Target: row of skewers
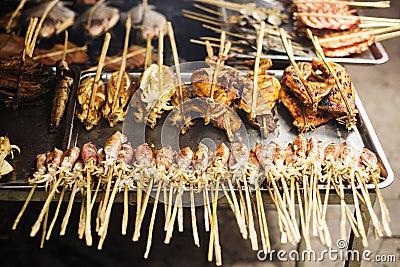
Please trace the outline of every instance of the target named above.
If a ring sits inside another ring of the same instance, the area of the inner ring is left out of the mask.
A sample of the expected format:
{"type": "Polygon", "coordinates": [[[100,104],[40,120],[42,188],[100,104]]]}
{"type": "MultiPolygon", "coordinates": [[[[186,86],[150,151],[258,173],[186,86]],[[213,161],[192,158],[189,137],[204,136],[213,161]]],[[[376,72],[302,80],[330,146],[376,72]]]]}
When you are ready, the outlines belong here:
{"type": "MultiPolygon", "coordinates": [[[[374,1],[370,2],[352,1],[330,1],[296,0],[287,7],[277,3],[273,6],[258,6],[254,4],[240,4],[227,1],[203,0],[196,0],[198,2],[219,8],[223,8],[237,13],[237,15],[232,15],[198,4],[193,5],[202,12],[196,12],[188,10],[183,10],[184,17],[203,22],[203,27],[215,32],[227,31],[233,44],[232,51],[243,54],[253,52],[257,38],[260,22],[264,21],[267,25],[266,32],[268,33],[263,40],[264,50],[272,53],[285,53],[284,46],[280,39],[280,32],[284,27],[287,35],[292,39],[293,47],[293,54],[297,56],[308,56],[308,43],[303,36],[307,29],[320,38],[322,48],[325,56],[339,58],[362,53],[376,42],[399,36],[399,19],[359,16],[353,6],[361,8],[386,8],[390,6],[390,1],[374,1]],[[294,22],[293,30],[289,30],[289,20],[285,10],[292,10],[294,22]]],[[[193,43],[204,44],[205,39],[211,42],[218,41],[213,37],[203,36],[198,40],[192,39],[193,43]]]]}
{"type": "Polygon", "coordinates": [[[362,16],[358,15],[356,10],[351,8],[354,6],[364,8],[368,7],[381,8],[386,8],[390,6],[390,1],[365,2],[333,1],[319,1],[297,0],[293,2],[296,10],[293,14],[298,23],[297,27],[301,31],[311,30],[313,34],[319,36],[321,46],[325,55],[329,57],[342,57],[361,53],[367,50],[376,42],[395,37],[400,35],[400,27],[399,20],[362,16]]]}
{"type": "Polygon", "coordinates": [[[65,234],[76,194],[81,194],[81,208],[78,231],[79,238],[84,239],[89,247],[93,244],[92,225],[96,225],[96,232],[100,237],[98,249],[102,248],[105,239],[114,201],[117,193],[123,190],[124,202],[121,233],[126,236],[129,217],[128,196],[130,190],[136,190],[136,212],[132,241],[138,241],[141,234],[141,226],[151,195],[154,200],[146,246],[145,259],[149,255],[158,202],[164,202],[165,223],[164,228],[166,233],[164,244],[170,242],[177,221],[179,233],[183,231],[183,213],[185,204],[190,207],[194,243],[200,247],[195,207],[203,205],[205,230],[210,232],[208,257],[211,262],[215,254],[216,265],[222,265],[222,260],[217,215],[218,199],[224,195],[234,215],[242,237],[250,240],[253,250],[258,250],[260,241],[265,254],[271,250],[269,232],[261,191],[268,192],[277,211],[282,243],[297,243],[304,238],[307,249],[311,248],[311,236],[319,238],[324,245],[331,247],[332,243],[326,221],[327,207],[331,190],[340,197],[341,217],[340,221],[341,237],[346,238],[346,220],[357,237],[361,236],[364,246],[368,245],[359,205],[364,202],[370,214],[375,231],[378,236],[391,235],[389,214],[378,185],[383,178],[376,155],[367,148],[358,151],[348,143],[330,143],[323,148],[321,142],[312,137],[308,139],[301,134],[285,147],[273,142],[265,144],[258,141],[252,149],[240,142],[232,143],[229,149],[223,142],[213,151],[200,142],[194,152],[189,146],[174,152],[169,145],[153,152],[148,144],[142,144],[134,149],[123,134],[116,132],[106,142],[103,148],[98,148],[90,142],[83,145],[82,149],[73,147],[65,151],[57,149],[37,156],[36,171],[29,180],[33,187],[13,226],[15,230],[37,186],[45,184],[49,194],[31,231],[31,236],[35,236],[42,226],[43,231],[41,245],[51,237],[66,190],[72,189],[69,202],[61,227],[60,236],[65,234]],[[381,222],[372,208],[368,187],[374,185],[382,214],[381,222]],[[344,199],[344,190],[351,190],[354,199],[355,216],[344,199]],[[57,192],[60,196],[55,213],[49,227],[49,208],[57,192]],[[94,203],[101,194],[97,215],[93,216],[94,203]],[[182,199],[191,199],[187,204],[182,199]]]}

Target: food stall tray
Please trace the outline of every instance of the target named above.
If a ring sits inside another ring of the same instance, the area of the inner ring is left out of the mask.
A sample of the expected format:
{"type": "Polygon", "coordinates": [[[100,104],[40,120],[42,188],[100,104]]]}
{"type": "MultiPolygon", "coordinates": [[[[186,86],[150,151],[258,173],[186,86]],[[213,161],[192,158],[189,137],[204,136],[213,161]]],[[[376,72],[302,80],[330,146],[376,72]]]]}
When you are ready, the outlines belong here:
{"type": "MultiPolygon", "coordinates": [[[[314,130],[305,134],[307,138],[314,137],[321,141],[324,146],[331,142],[341,143],[345,141],[360,151],[364,146],[376,153],[384,178],[378,185],[381,189],[388,186],[394,181],[394,174],[391,168],[376,134],[358,95],[356,97],[356,105],[359,112],[357,116],[357,124],[351,132],[346,130],[334,120],[318,127],[314,130]]],[[[90,141],[99,147],[103,146],[108,137],[118,130],[121,131],[128,136],[128,139],[134,147],[144,142],[139,136],[141,131],[133,128],[130,120],[134,119],[129,108],[124,123],[119,123],[113,128],[109,127],[108,122],[104,119],[90,131],[86,131],[84,126],[74,115],[78,106],[77,101],[72,101],[69,107],[67,120],[69,120],[68,126],[65,132],[64,143],[64,147],[78,146],[81,147],[85,143],[90,141]]],[[[212,146],[216,146],[221,142],[228,143],[225,132],[210,125],[205,126],[202,119],[197,119],[195,126],[189,129],[185,135],[179,135],[179,131],[176,129],[176,136],[165,136],[163,126],[170,127],[166,121],[164,124],[165,116],[158,121],[155,129],[145,128],[145,141],[154,148],[159,148],[161,145],[161,138],[164,144],[173,144],[178,138],[179,146],[190,146],[193,150],[200,141],[212,146]]],[[[272,141],[284,146],[291,142],[298,133],[297,129],[292,124],[293,119],[283,105],[278,105],[279,117],[278,128],[276,132],[269,135],[267,139],[261,139],[258,131],[252,127],[243,119],[248,137],[249,145],[253,146],[258,139],[265,143],[272,141]]],[[[181,74],[183,82],[189,84],[191,73],[187,72],[181,74]]],[[[101,78],[105,83],[110,77],[111,73],[103,73],[101,78]]],[[[95,75],[95,73],[88,73],[81,76],[80,82],[84,79],[95,75]]],[[[131,73],[132,81],[137,80],[141,73],[131,73]]],[[[282,75],[283,71],[274,71],[276,77],[280,79],[282,75]]],[[[75,94],[80,83],[76,82],[74,86],[73,94],[75,94]]],[[[367,188],[373,188],[374,184],[369,184],[367,188]]]]}

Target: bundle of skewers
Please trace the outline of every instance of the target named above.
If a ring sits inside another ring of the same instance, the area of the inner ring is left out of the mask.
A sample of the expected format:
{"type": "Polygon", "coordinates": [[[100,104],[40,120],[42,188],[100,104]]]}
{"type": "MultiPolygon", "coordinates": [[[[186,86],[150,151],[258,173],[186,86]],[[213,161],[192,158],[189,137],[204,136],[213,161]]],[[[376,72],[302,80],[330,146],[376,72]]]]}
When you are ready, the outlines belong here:
{"type": "Polygon", "coordinates": [[[312,137],[308,139],[301,134],[285,147],[271,141],[267,145],[258,141],[252,149],[239,142],[234,143],[229,147],[222,142],[213,152],[201,142],[194,151],[189,146],[175,152],[168,145],[153,152],[148,144],[141,144],[135,150],[122,133],[116,131],[106,142],[102,149],[89,142],[83,145],[81,149],[75,146],[63,152],[56,148],[52,151],[38,155],[36,170],[29,182],[33,187],[14,224],[15,230],[38,184],[46,185],[48,196],[31,231],[31,236],[35,236],[42,227],[42,244],[51,237],[66,190],[72,191],[61,226],[60,235],[65,235],[76,195],[80,195],[81,202],[78,231],[79,239],[85,238],[87,246],[93,245],[92,225],[99,236],[98,250],[105,240],[114,202],[117,194],[122,191],[124,204],[121,233],[126,236],[129,216],[128,195],[131,190],[136,190],[136,213],[132,241],[138,241],[141,235],[141,227],[151,195],[155,198],[152,210],[145,254],[145,258],[149,257],[156,214],[159,200],[164,203],[165,220],[164,229],[166,233],[164,243],[169,244],[177,220],[179,233],[183,231],[184,199],[189,199],[194,243],[200,246],[196,217],[196,204],[204,205],[204,229],[210,233],[208,256],[210,261],[215,257],[217,266],[222,264],[217,212],[219,198],[223,196],[234,214],[240,232],[244,239],[249,239],[253,250],[257,250],[261,239],[261,246],[265,253],[271,250],[269,232],[262,194],[268,192],[277,212],[282,242],[298,243],[303,237],[309,249],[311,237],[318,237],[325,246],[332,246],[329,230],[326,221],[328,203],[332,190],[340,199],[341,217],[340,221],[341,237],[346,238],[346,222],[356,235],[362,238],[364,246],[368,245],[366,237],[367,230],[363,224],[359,203],[365,203],[377,236],[391,235],[389,214],[379,188],[379,183],[383,178],[377,156],[367,148],[358,151],[348,143],[330,143],[323,147],[321,142],[312,137]],[[381,221],[372,207],[370,189],[375,188],[382,214],[381,221]],[[345,191],[351,191],[355,208],[354,216],[343,196],[345,191]],[[50,205],[59,193],[56,210],[48,228],[50,205]],[[93,211],[94,203],[100,201],[96,215],[93,211]]]}
{"type": "Polygon", "coordinates": [[[121,65],[119,71],[113,72],[110,77],[106,86],[101,79],[101,75],[110,41],[111,37],[110,33],[106,34],[95,76],[89,77],[82,81],[77,92],[77,97],[80,107],[76,114],[77,118],[81,120],[84,124],[85,122],[86,130],[89,130],[99,123],[101,118],[103,117],[108,120],[110,127],[114,126],[120,121],[124,121],[126,111],[126,107],[131,98],[133,91],[132,83],[130,75],[125,70],[128,51],[130,31],[131,29],[131,19],[129,15],[126,22],[126,32],[121,65]]]}
{"type": "Polygon", "coordinates": [[[325,1],[303,0],[296,0],[293,3],[297,11],[293,13],[294,18],[298,19],[297,23],[298,30],[304,32],[308,29],[312,31],[313,34],[318,36],[325,55],[329,57],[343,57],[364,52],[372,45],[376,42],[399,36],[400,34],[400,20],[395,19],[361,16],[357,14],[357,10],[352,7],[367,8],[386,8],[390,6],[390,1],[372,1],[368,2],[354,1],[325,1]]]}

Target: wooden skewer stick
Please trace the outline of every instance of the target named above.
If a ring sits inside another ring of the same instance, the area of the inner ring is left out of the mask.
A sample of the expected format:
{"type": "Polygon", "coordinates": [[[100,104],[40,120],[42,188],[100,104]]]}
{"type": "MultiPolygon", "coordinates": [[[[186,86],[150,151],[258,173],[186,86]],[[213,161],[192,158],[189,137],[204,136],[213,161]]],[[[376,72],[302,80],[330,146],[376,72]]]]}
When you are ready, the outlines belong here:
{"type": "MultiPolygon", "coordinates": [[[[83,239],[83,235],[85,234],[86,226],[86,211],[85,202],[83,199],[81,202],[80,217],[78,225],[78,237],[79,239],[83,239]]],[[[84,195],[81,197],[84,198],[84,195]]]]}
{"type": "Polygon", "coordinates": [[[42,233],[40,245],[40,248],[43,248],[44,246],[45,237],[46,235],[47,225],[49,210],[47,210],[45,215],[42,227],[42,233]]]}
{"type": "Polygon", "coordinates": [[[360,206],[357,195],[356,196],[355,176],[354,170],[352,168],[350,171],[350,185],[352,190],[354,202],[356,218],[357,219],[357,223],[360,235],[361,235],[363,246],[366,247],[368,246],[368,242],[364,226],[362,219],[362,215],[361,213],[360,206]]]}
{"type": "Polygon", "coordinates": [[[257,102],[258,85],[259,67],[262,51],[264,35],[265,26],[265,22],[263,21],[262,20],[260,27],[260,31],[258,34],[257,45],[257,49],[254,66],[253,88],[252,95],[252,106],[251,108],[253,112],[256,110],[257,102]]]}
{"type": "Polygon", "coordinates": [[[37,188],[37,184],[34,184],[31,189],[21,209],[21,210],[17,216],[12,227],[12,230],[16,230],[17,227],[19,222],[25,211],[34,193],[36,188],[37,188]]]}
{"type": "Polygon", "coordinates": [[[86,31],[90,31],[89,30],[91,27],[92,22],[94,15],[96,11],[105,1],[106,0],[99,0],[90,8],[87,19],[85,26],[86,31]]]}
{"type": "Polygon", "coordinates": [[[91,227],[91,209],[92,211],[91,202],[92,202],[91,198],[92,188],[91,183],[92,185],[91,178],[91,173],[90,173],[93,169],[94,168],[93,163],[94,163],[92,159],[88,162],[88,168],[86,171],[86,212],[85,233],[86,246],[91,246],[93,241],[92,242],[91,227]]]}
{"type": "Polygon", "coordinates": [[[373,209],[373,208],[369,195],[367,188],[366,190],[366,185],[364,181],[361,176],[360,172],[357,170],[355,170],[355,176],[358,184],[361,190],[363,196],[369,213],[374,227],[376,232],[379,237],[382,237],[384,229],[377,216],[373,209]]]}
{"type": "Polygon", "coordinates": [[[208,216],[211,214],[210,203],[208,194],[208,190],[206,186],[203,190],[203,194],[204,208],[204,219],[205,231],[208,232],[210,231],[209,226],[210,228],[210,220],[211,216],[208,216]]]}
{"type": "Polygon", "coordinates": [[[180,198],[182,195],[182,191],[181,193],[182,187],[180,186],[179,185],[177,195],[176,193],[175,204],[172,213],[170,220],[169,218],[169,223],[168,223],[166,235],[164,241],[165,244],[169,244],[172,237],[172,235],[174,227],[176,216],[177,218],[178,207],[180,204],[180,198]]]}
{"type": "Polygon", "coordinates": [[[291,41],[287,39],[287,37],[286,32],[282,29],[280,29],[280,33],[281,39],[290,62],[294,69],[302,84],[306,90],[308,97],[309,97],[313,107],[313,109],[316,109],[316,103],[312,94],[310,91],[309,86],[308,88],[307,83],[302,74],[296,62],[295,62],[292,48],[290,44],[291,41]]]}
{"type": "MultiPolygon", "coordinates": [[[[212,212],[210,236],[209,242],[208,257],[208,261],[212,262],[213,257],[213,255],[214,241],[217,245],[219,243],[217,230],[216,229],[217,221],[216,223],[217,217],[217,212],[218,192],[220,184],[220,174],[217,174],[216,184],[215,187],[215,191],[212,202],[212,212]]],[[[216,248],[216,253],[218,253],[217,249],[216,248]]]]}
{"type": "Polygon", "coordinates": [[[34,17],[35,18],[30,18],[30,19],[26,34],[25,35],[23,52],[22,53],[22,62],[25,62],[25,59],[28,54],[28,57],[31,53],[30,52],[30,48],[34,32],[34,28],[35,29],[38,22],[38,18],[34,17]]]}
{"type": "Polygon", "coordinates": [[[111,191],[112,180],[113,176],[114,169],[112,165],[108,170],[106,180],[107,184],[106,185],[104,197],[103,201],[99,215],[99,225],[100,227],[104,224],[105,220],[105,216],[108,204],[111,191]]]}
{"type": "Polygon", "coordinates": [[[213,9],[208,8],[203,6],[196,3],[194,3],[193,6],[194,7],[207,12],[211,14],[213,14],[220,17],[222,17],[225,15],[221,12],[219,12],[213,9]]]}
{"type": "Polygon", "coordinates": [[[396,26],[394,27],[387,27],[379,29],[375,29],[367,31],[359,31],[361,32],[352,33],[342,36],[335,36],[329,37],[319,38],[319,43],[322,44],[328,42],[339,41],[337,40],[351,39],[355,37],[361,36],[365,34],[370,34],[377,35],[385,33],[387,33],[400,30],[400,26],[396,26]]]}
{"type": "MultiPolygon", "coordinates": [[[[210,47],[220,47],[219,44],[217,44],[209,42],[209,40],[203,41],[195,39],[190,39],[190,42],[201,45],[206,45],[207,41],[209,43],[210,47]]],[[[240,53],[242,53],[244,50],[240,48],[236,47],[231,47],[230,50],[240,53]]]]}
{"type": "Polygon", "coordinates": [[[116,112],[116,106],[117,100],[119,96],[119,93],[121,89],[122,80],[126,67],[127,56],[129,44],[129,40],[132,23],[131,22],[131,16],[129,13],[126,22],[126,28],[124,44],[122,55],[122,60],[120,68],[117,79],[116,88],[113,99],[111,111],[109,115],[109,120],[114,117],[114,113],[116,112]]]}
{"type": "Polygon", "coordinates": [[[389,237],[393,235],[389,226],[390,221],[391,221],[388,208],[387,207],[381,192],[378,185],[377,180],[373,175],[372,180],[375,186],[375,190],[380,204],[380,207],[382,215],[382,224],[384,229],[386,233],[389,237]]]}
{"type": "Polygon", "coordinates": [[[243,239],[247,239],[248,238],[248,234],[245,222],[244,223],[244,219],[241,215],[240,209],[239,206],[235,192],[235,190],[233,187],[231,179],[227,179],[229,188],[232,198],[234,209],[236,213],[235,215],[236,215],[238,225],[243,238],[243,239]]]}
{"type": "MultiPolygon", "coordinates": [[[[36,60],[44,58],[48,58],[58,56],[63,54],[64,52],[64,50],[59,50],[61,51],[55,51],[39,55],[35,56],[33,56],[33,59],[36,60]]],[[[87,46],[85,45],[81,47],[78,47],[70,48],[66,50],[66,54],[69,54],[82,51],[87,51],[87,46]]]]}
{"type": "Polygon", "coordinates": [[[311,250],[310,237],[307,232],[306,234],[305,221],[305,216],[303,207],[303,203],[301,199],[300,186],[298,182],[296,182],[296,188],[298,201],[300,217],[300,222],[302,230],[304,240],[305,244],[307,250],[311,250]]]}
{"type": "Polygon", "coordinates": [[[45,202],[39,215],[37,220],[33,226],[31,231],[30,236],[33,237],[36,235],[40,228],[41,223],[45,215],[54,196],[57,190],[57,189],[61,182],[63,178],[63,171],[54,185],[47,198],[45,202]]]}
{"type": "Polygon", "coordinates": [[[269,253],[271,248],[269,234],[267,222],[261,193],[259,184],[257,182],[256,187],[256,199],[258,215],[259,219],[260,231],[262,243],[262,248],[264,253],[269,253]]]}
{"type": "MultiPolygon", "coordinates": [[[[147,259],[151,248],[152,238],[154,225],[157,208],[159,199],[160,192],[162,185],[163,184],[160,184],[157,188],[152,214],[151,216],[149,228],[146,249],[144,256],[145,259],[147,259]]],[[[161,181],[159,182],[162,183],[161,181]]]]}
{"type": "Polygon", "coordinates": [[[107,208],[105,215],[104,223],[102,225],[99,230],[99,235],[101,236],[99,242],[97,249],[101,250],[107,234],[110,217],[112,208],[117,191],[119,187],[119,185],[122,175],[122,170],[121,170],[114,184],[114,186],[108,203],[107,208]]]}
{"type": "MultiPolygon", "coordinates": [[[[296,17],[300,16],[313,17],[335,18],[348,19],[353,19],[357,16],[355,15],[344,15],[336,14],[324,13],[304,12],[293,12],[293,16],[296,17]]],[[[396,23],[400,23],[400,19],[383,18],[377,17],[358,16],[362,23],[370,21],[377,22],[385,22],[396,23]]]]}
{"type": "Polygon", "coordinates": [[[382,8],[386,8],[390,7],[390,1],[371,1],[367,2],[355,1],[335,1],[329,0],[323,1],[307,0],[303,0],[297,1],[298,0],[294,1],[295,4],[300,3],[298,4],[307,3],[326,3],[338,5],[345,5],[361,7],[367,7],[382,8]]]}
{"type": "Polygon", "coordinates": [[[146,189],[145,195],[143,199],[142,205],[140,209],[139,220],[138,218],[137,226],[134,231],[134,235],[132,239],[134,241],[138,241],[140,236],[140,231],[143,219],[147,208],[148,202],[153,186],[154,179],[152,178],[149,183],[149,184],[146,189]]]}
{"type": "Polygon", "coordinates": [[[170,40],[172,52],[175,68],[177,78],[178,82],[178,94],[180,101],[180,106],[181,116],[185,126],[186,119],[185,116],[184,108],[182,104],[184,100],[183,97],[182,85],[183,83],[181,77],[180,64],[179,59],[178,52],[175,39],[174,32],[171,22],[167,22],[168,28],[168,35],[170,40]]]}
{"type": "Polygon", "coordinates": [[[184,13],[183,16],[187,18],[202,22],[211,24],[213,25],[222,27],[225,26],[225,23],[215,21],[206,19],[204,18],[199,17],[184,13]]]}
{"type": "Polygon", "coordinates": [[[143,178],[143,173],[140,174],[139,183],[136,190],[137,190],[136,212],[134,233],[132,239],[132,241],[137,241],[138,239],[136,232],[139,227],[139,223],[141,211],[142,201],[142,194],[144,189],[143,186],[143,182],[144,176],[143,178]]]}
{"type": "Polygon", "coordinates": [[[198,247],[200,247],[199,235],[198,234],[196,218],[195,204],[194,197],[193,185],[191,183],[190,188],[190,194],[191,210],[192,228],[193,236],[194,240],[194,244],[198,247]]]}
{"type": "Polygon", "coordinates": [[[51,237],[52,230],[57,220],[58,215],[59,213],[60,207],[62,203],[63,199],[66,189],[66,187],[64,186],[59,197],[59,199],[54,216],[48,229],[48,231],[46,236],[46,240],[50,240],[50,235],[51,237]]]}
{"type": "Polygon", "coordinates": [[[200,13],[185,9],[182,9],[183,14],[185,14],[197,17],[203,19],[213,21],[220,23],[222,23],[222,21],[218,18],[211,16],[200,13]]]}
{"type": "Polygon", "coordinates": [[[151,36],[149,35],[147,35],[146,42],[145,57],[144,70],[145,70],[151,65],[152,61],[152,52],[153,48],[151,44],[151,36]]]}
{"type": "Polygon", "coordinates": [[[5,28],[7,33],[10,33],[12,29],[12,24],[15,19],[21,11],[22,10],[24,6],[27,1],[28,0],[21,0],[19,4],[12,14],[10,18],[7,23],[6,27],[5,28]]]}
{"type": "MultiPolygon", "coordinates": [[[[127,53],[126,58],[128,59],[137,55],[138,55],[146,53],[146,48],[141,48],[141,49],[127,53]]],[[[116,63],[120,62],[122,60],[122,56],[111,59],[107,60],[106,59],[103,65],[104,66],[105,66],[116,63]]],[[[91,67],[82,71],[84,73],[94,71],[97,69],[97,66],[93,66],[95,67],[91,67]]]]}
{"type": "Polygon", "coordinates": [[[69,220],[74,202],[75,196],[77,192],[78,188],[77,184],[75,181],[73,188],[67,208],[65,215],[63,219],[60,232],[60,236],[64,236],[66,231],[69,220]]]}
{"type": "Polygon", "coordinates": [[[169,191],[167,199],[165,201],[167,204],[167,209],[165,223],[164,227],[164,231],[167,231],[172,212],[172,206],[173,196],[174,188],[172,183],[170,183],[169,186],[169,191]]]}
{"type": "Polygon", "coordinates": [[[375,41],[378,42],[389,39],[393,38],[398,37],[400,36],[400,31],[395,31],[397,32],[393,32],[384,34],[377,36],[376,35],[375,41]]]}
{"type": "Polygon", "coordinates": [[[129,205],[128,187],[128,185],[126,184],[124,184],[124,203],[123,205],[124,209],[122,222],[121,233],[122,235],[126,235],[127,228],[128,224],[129,208],[128,203],[129,205]]]}
{"type": "Polygon", "coordinates": [[[31,41],[29,45],[29,49],[27,54],[28,56],[32,57],[36,43],[36,41],[38,37],[42,26],[46,18],[49,13],[59,1],[60,0],[53,0],[53,1],[48,4],[50,5],[47,5],[45,10],[40,19],[38,23],[31,41]]]}
{"type": "Polygon", "coordinates": [[[97,68],[96,73],[94,80],[93,87],[90,100],[88,116],[86,119],[86,124],[91,124],[92,119],[91,116],[92,112],[90,112],[94,107],[95,100],[97,92],[98,84],[100,80],[102,71],[104,64],[105,59],[109,45],[111,37],[111,34],[107,32],[105,36],[105,37],[97,68]]]}
{"type": "Polygon", "coordinates": [[[250,186],[247,181],[247,177],[245,176],[244,175],[243,179],[245,191],[246,202],[248,215],[249,221],[249,235],[252,247],[252,250],[256,251],[257,249],[258,251],[258,245],[257,234],[255,230],[253,213],[252,211],[252,207],[250,198],[249,187],[250,186]]]}

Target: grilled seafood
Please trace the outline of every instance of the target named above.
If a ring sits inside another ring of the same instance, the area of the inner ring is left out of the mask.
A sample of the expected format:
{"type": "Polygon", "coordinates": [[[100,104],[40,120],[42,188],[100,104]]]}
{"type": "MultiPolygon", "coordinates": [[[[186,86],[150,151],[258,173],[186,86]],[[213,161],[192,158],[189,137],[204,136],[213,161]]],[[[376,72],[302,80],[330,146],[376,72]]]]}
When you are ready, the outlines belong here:
{"type": "Polygon", "coordinates": [[[118,9],[110,6],[103,0],[102,1],[98,1],[79,16],[71,29],[76,32],[79,32],[83,29],[87,35],[91,38],[96,38],[102,35],[107,32],[115,26],[118,22],[120,18],[120,13],[118,9]]]}
{"type": "Polygon", "coordinates": [[[14,150],[15,150],[19,153],[20,153],[20,149],[19,147],[15,145],[11,145],[9,138],[6,136],[2,137],[0,137],[0,178],[4,175],[9,173],[14,170],[13,167],[4,159],[10,154],[12,159],[14,156],[14,150]]]}
{"type": "MultiPolygon", "coordinates": [[[[41,38],[49,38],[55,35],[58,35],[69,27],[74,24],[75,18],[75,12],[65,6],[65,3],[60,1],[53,7],[47,15],[45,20],[41,28],[40,33],[41,38]]],[[[27,8],[23,13],[25,23],[29,21],[30,18],[35,17],[41,17],[46,9],[48,5],[52,3],[52,1],[46,1],[36,6],[28,9],[27,8]]]]}
{"type": "MultiPolygon", "coordinates": [[[[371,201],[366,187],[367,183],[376,184],[383,177],[375,154],[366,148],[361,151],[357,151],[347,143],[337,144],[332,143],[323,148],[318,140],[314,138],[307,139],[301,134],[285,147],[272,142],[267,145],[258,142],[252,150],[240,143],[235,143],[230,149],[224,144],[219,145],[212,158],[209,154],[208,148],[201,143],[194,153],[190,148],[184,148],[176,154],[170,147],[163,147],[155,155],[148,145],[142,143],[135,151],[120,133],[116,133],[105,144],[105,162],[101,157],[96,147],[89,143],[83,146],[80,155],[82,160],[78,159],[80,148],[72,148],[60,154],[58,150],[38,155],[36,175],[45,175],[56,166],[55,180],[48,197],[53,198],[59,187],[69,187],[77,193],[87,194],[91,189],[87,185],[87,175],[105,185],[110,181],[104,178],[104,169],[112,169],[104,165],[106,161],[113,166],[111,177],[114,186],[107,205],[102,235],[103,243],[105,235],[114,197],[121,185],[122,180],[132,178],[136,187],[146,187],[146,192],[155,185],[157,191],[155,200],[158,201],[162,189],[169,185],[176,190],[175,204],[167,225],[167,235],[171,236],[176,216],[180,222],[179,210],[182,203],[180,197],[186,187],[195,194],[195,187],[205,196],[208,188],[212,188],[212,208],[205,202],[206,225],[211,229],[210,238],[216,253],[217,263],[221,260],[217,217],[215,212],[217,207],[217,194],[219,186],[221,186],[234,213],[240,224],[239,228],[251,229],[250,210],[258,217],[263,248],[268,250],[270,246],[265,214],[258,185],[266,188],[271,195],[278,213],[278,219],[284,242],[299,243],[300,234],[296,220],[300,218],[303,236],[306,240],[306,246],[309,247],[309,234],[317,235],[323,244],[330,245],[330,237],[326,222],[327,197],[323,198],[318,186],[326,185],[328,190],[332,187],[341,199],[342,218],[346,224],[346,218],[353,230],[362,237],[364,230],[358,211],[353,215],[343,197],[342,193],[345,186],[350,186],[354,191],[355,186],[360,188],[359,194],[355,193],[357,200],[365,202],[373,220],[372,224],[380,236],[384,231],[390,236],[389,215],[380,195],[379,199],[383,217],[381,223],[372,208],[371,201]],[[243,191],[238,190],[238,194],[244,194],[235,203],[235,190],[229,186],[230,195],[225,187],[226,182],[238,181],[237,187],[244,186],[243,191]],[[255,201],[250,193],[250,185],[255,186],[255,201]],[[240,211],[246,206],[247,217],[240,211]],[[135,162],[131,165],[133,154],[135,154],[135,162]],[[297,206],[300,216],[296,215],[297,206]],[[247,186],[249,195],[245,190],[247,186]]],[[[152,211],[145,257],[148,258],[151,242],[157,204],[152,211]]],[[[137,216],[139,225],[144,215],[148,199],[144,195],[137,216]]],[[[88,226],[84,221],[88,219],[81,212],[79,233],[82,237],[88,226]]],[[[42,221],[50,202],[48,198],[39,217],[42,221]]],[[[72,203],[64,220],[63,229],[70,218],[68,214],[72,208],[72,203]]],[[[92,201],[86,200],[84,205],[90,205],[92,201]]],[[[32,228],[33,236],[37,228],[32,228]]]]}
{"type": "Polygon", "coordinates": [[[65,60],[61,60],[56,63],[56,74],[57,78],[54,95],[50,119],[50,130],[53,131],[58,128],[61,120],[65,111],[67,102],[68,102],[70,92],[74,81],[73,74],[70,69],[66,61],[65,60]]]}
{"type": "Polygon", "coordinates": [[[95,81],[94,82],[94,77],[89,77],[81,82],[80,86],[77,92],[77,98],[80,105],[80,110],[78,110],[76,115],[78,119],[82,122],[86,124],[86,129],[90,130],[93,126],[98,124],[101,118],[101,108],[105,105],[106,99],[106,87],[103,81],[100,80],[97,85],[96,93],[93,105],[93,109],[88,108],[90,107],[93,89],[95,81]]]}
{"type": "Polygon", "coordinates": [[[167,32],[167,20],[165,16],[159,12],[154,10],[155,7],[151,5],[144,6],[143,4],[138,4],[138,5],[129,10],[125,13],[122,14],[122,21],[129,13],[132,18],[132,27],[140,30],[139,40],[144,41],[148,38],[153,39],[158,37],[161,30],[165,35],[167,32]]]}
{"type": "Polygon", "coordinates": [[[343,120],[349,112],[353,114],[357,113],[355,105],[355,92],[348,73],[344,67],[336,63],[329,63],[335,74],[331,73],[322,61],[313,59],[312,63],[301,62],[297,64],[302,74],[301,80],[292,66],[286,68],[282,77],[282,89],[280,95],[281,100],[295,119],[294,125],[301,131],[306,131],[315,128],[315,127],[328,121],[332,118],[336,118],[339,123],[344,123],[343,120]],[[349,107],[345,104],[349,102],[349,107]]]}
{"type": "Polygon", "coordinates": [[[108,119],[111,127],[112,127],[119,121],[124,121],[126,113],[126,109],[125,108],[130,100],[133,92],[132,87],[133,89],[132,82],[130,76],[127,72],[123,72],[122,81],[119,91],[117,85],[118,75],[119,71],[116,72],[113,72],[107,84],[107,99],[105,105],[102,110],[103,117],[108,119]],[[115,97],[117,91],[118,89],[119,94],[115,97]],[[114,98],[118,101],[114,103],[114,98]]]}
{"type": "Polygon", "coordinates": [[[170,98],[175,94],[176,88],[176,78],[170,67],[162,66],[161,71],[157,64],[152,64],[141,74],[140,81],[139,90],[141,90],[140,94],[140,99],[133,99],[133,107],[138,109],[134,112],[135,118],[139,123],[146,123],[151,128],[155,127],[157,119],[161,118],[162,114],[165,110],[170,110],[174,107],[169,105],[170,98]]]}

